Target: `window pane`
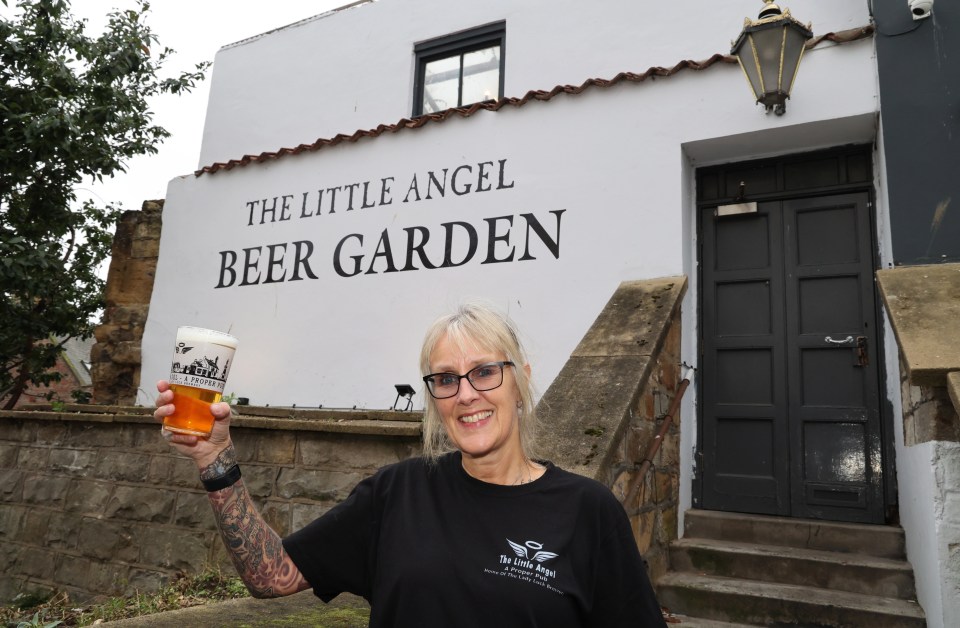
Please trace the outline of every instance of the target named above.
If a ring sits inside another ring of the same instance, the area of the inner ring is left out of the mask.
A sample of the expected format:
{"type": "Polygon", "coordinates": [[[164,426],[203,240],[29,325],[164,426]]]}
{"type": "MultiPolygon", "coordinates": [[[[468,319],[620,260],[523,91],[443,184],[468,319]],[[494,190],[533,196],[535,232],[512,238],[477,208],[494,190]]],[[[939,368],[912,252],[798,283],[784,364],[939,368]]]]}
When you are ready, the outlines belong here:
{"type": "Polygon", "coordinates": [[[425,114],[444,110],[450,108],[459,106],[458,99],[458,92],[460,68],[460,55],[429,62],[425,66],[422,110],[425,114]]]}
{"type": "Polygon", "coordinates": [[[464,64],[463,93],[461,105],[465,106],[477,102],[499,98],[500,45],[498,45],[468,53],[464,55],[464,64]]]}

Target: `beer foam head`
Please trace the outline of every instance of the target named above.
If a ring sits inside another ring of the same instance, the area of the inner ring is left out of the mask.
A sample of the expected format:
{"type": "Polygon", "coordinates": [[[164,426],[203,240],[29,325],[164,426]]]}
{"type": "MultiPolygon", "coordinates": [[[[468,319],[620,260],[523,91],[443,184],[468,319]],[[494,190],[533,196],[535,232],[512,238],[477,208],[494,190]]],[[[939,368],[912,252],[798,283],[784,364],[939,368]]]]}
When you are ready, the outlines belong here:
{"type": "Polygon", "coordinates": [[[235,350],[239,342],[237,338],[226,333],[214,330],[189,326],[180,326],[177,332],[177,342],[206,343],[210,343],[228,347],[235,350]]]}

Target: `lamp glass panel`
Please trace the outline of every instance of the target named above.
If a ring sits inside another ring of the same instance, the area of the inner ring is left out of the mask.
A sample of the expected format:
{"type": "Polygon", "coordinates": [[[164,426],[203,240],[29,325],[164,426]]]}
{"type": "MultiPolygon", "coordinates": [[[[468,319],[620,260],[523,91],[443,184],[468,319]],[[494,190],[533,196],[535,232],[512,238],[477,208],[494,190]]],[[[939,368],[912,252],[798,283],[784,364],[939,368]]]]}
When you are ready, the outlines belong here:
{"type": "Polygon", "coordinates": [[[780,80],[779,82],[782,41],[783,33],[781,27],[771,27],[752,33],[757,51],[763,80],[763,88],[765,93],[775,92],[780,89],[780,80]]]}
{"type": "Polygon", "coordinates": [[[461,106],[465,106],[470,104],[499,98],[500,72],[500,47],[498,45],[464,54],[463,59],[463,89],[461,106]]]}
{"type": "Polygon", "coordinates": [[[436,112],[459,106],[460,60],[460,55],[450,57],[429,62],[425,65],[422,110],[424,114],[436,112]]]}
{"type": "Polygon", "coordinates": [[[761,93],[759,71],[751,43],[751,35],[747,35],[744,39],[739,49],[736,54],[742,68],[746,75],[752,91],[756,100],[759,100],[761,93]]]}
{"type": "Polygon", "coordinates": [[[804,35],[794,28],[788,28],[787,30],[783,61],[783,90],[789,92],[798,69],[804,46],[806,42],[804,35]]]}

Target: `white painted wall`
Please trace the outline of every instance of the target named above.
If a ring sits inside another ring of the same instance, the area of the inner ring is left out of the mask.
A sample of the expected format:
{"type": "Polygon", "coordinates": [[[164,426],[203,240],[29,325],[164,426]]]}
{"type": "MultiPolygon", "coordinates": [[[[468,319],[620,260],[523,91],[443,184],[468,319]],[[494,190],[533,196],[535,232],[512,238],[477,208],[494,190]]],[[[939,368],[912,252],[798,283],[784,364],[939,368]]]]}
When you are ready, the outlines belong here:
{"type": "MultiPolygon", "coordinates": [[[[876,104],[870,41],[812,51],[808,56],[787,116],[767,116],[752,105],[738,67],[726,65],[641,84],[629,84],[475,116],[215,174],[173,180],[168,191],[155,289],[143,344],[143,402],[149,403],[151,382],[167,374],[173,330],[182,323],[228,329],[242,341],[227,389],[258,403],[384,408],[394,400],[393,384],[419,382],[416,361],[421,335],[429,321],[466,296],[483,296],[511,312],[530,338],[536,382],[545,389],[621,280],[688,273],[691,249],[684,246],[684,214],[690,207],[689,170],[721,147],[728,159],[812,148],[811,142],[837,143],[837,137],[816,133],[821,126],[858,127],[848,121],[873,116],[876,104]],[[387,228],[399,267],[403,265],[403,227],[424,226],[431,230],[431,255],[438,261],[442,222],[464,221],[484,232],[486,218],[515,215],[511,241],[498,244],[500,252],[523,245],[520,214],[533,213],[552,234],[556,226],[550,211],[563,209],[559,260],[541,246],[534,261],[483,265],[477,260],[458,268],[339,277],[331,268],[336,243],[349,234],[362,233],[368,260],[382,231],[387,228]],[[314,244],[311,266],[319,279],[219,288],[220,252],[304,240],[314,244]],[[515,187],[417,202],[400,202],[414,174],[422,183],[427,171],[507,159],[506,175],[515,187]],[[298,219],[301,195],[306,191],[313,202],[318,188],[378,180],[392,176],[392,205],[298,219]],[[247,202],[293,194],[292,219],[250,227],[247,202]],[[795,140],[788,146],[777,142],[785,137],[795,140]]],[[[296,29],[272,35],[283,39],[296,29]]]]}
{"type": "MultiPolygon", "coordinates": [[[[199,166],[259,153],[392,123],[412,114],[414,43],[499,20],[507,21],[505,95],[518,97],[530,90],[549,90],[557,85],[578,84],[589,78],[611,78],[622,71],[642,72],[653,66],[671,67],[682,60],[704,60],[716,53],[728,53],[747,16],[755,19],[762,5],[759,0],[664,2],[653,3],[630,0],[502,0],[379,0],[301,22],[281,30],[222,48],[216,56],[199,166]]],[[[868,2],[846,0],[838,2],[790,3],[801,22],[812,22],[816,35],[869,24],[868,2]]],[[[797,94],[818,75],[804,66],[798,79],[797,94]]],[[[702,90],[688,96],[708,104],[713,94],[702,90]]],[[[726,89],[741,90],[738,110],[748,88],[741,77],[739,86],[731,84],[726,89]]],[[[836,105],[840,99],[823,93],[827,105],[836,105]]],[[[841,83],[849,78],[837,72],[829,74],[841,83]]]]}

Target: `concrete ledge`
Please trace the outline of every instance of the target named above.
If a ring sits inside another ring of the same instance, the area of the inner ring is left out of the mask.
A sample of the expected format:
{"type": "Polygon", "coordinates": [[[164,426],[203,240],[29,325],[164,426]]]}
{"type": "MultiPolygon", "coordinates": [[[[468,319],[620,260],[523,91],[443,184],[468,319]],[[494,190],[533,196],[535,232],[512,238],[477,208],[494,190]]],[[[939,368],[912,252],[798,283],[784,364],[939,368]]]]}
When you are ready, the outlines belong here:
{"type": "Polygon", "coordinates": [[[958,413],[960,413],[960,371],[955,371],[947,374],[947,385],[948,393],[953,404],[958,413]]]}
{"type": "MultiPolygon", "coordinates": [[[[418,412],[330,409],[305,409],[270,407],[242,406],[236,408],[240,415],[231,421],[234,426],[254,429],[293,430],[364,435],[417,437],[421,434],[422,414],[418,412]]],[[[152,408],[136,406],[107,406],[67,404],[55,411],[50,404],[28,404],[22,410],[0,411],[0,418],[76,422],[153,424],[152,408]]]]}
{"type": "Polygon", "coordinates": [[[622,283],[607,304],[541,400],[538,410],[543,426],[541,443],[545,456],[563,468],[601,481],[609,466],[615,448],[621,441],[644,385],[648,381],[653,363],[665,340],[672,318],[677,311],[686,288],[686,278],[681,276],[622,283]]]}
{"type": "Polygon", "coordinates": [[[892,323],[911,384],[921,386],[944,386],[947,373],[960,370],[960,307],[960,262],[950,264],[914,266],[880,270],[876,274],[881,293],[892,323]]]}

